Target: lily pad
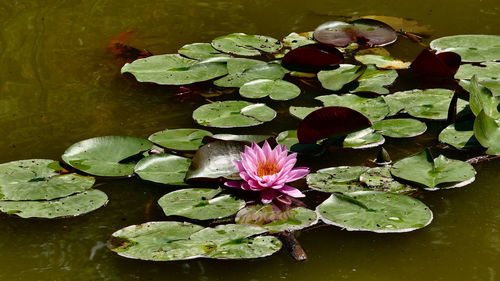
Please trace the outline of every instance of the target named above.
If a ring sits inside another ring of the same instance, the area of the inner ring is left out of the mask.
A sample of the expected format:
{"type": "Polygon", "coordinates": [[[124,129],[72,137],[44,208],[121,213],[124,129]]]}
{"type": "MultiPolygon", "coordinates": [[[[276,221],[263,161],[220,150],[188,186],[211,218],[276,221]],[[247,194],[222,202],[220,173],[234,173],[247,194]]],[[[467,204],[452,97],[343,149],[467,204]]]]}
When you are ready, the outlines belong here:
{"type": "Polygon", "coordinates": [[[360,95],[351,94],[339,95],[334,94],[330,95],[319,96],[315,99],[322,101],[325,106],[338,106],[347,107],[352,109],[361,113],[367,117],[373,122],[378,121],[384,119],[389,112],[389,108],[388,106],[382,97],[378,97],[374,98],[366,97],[358,96],[360,95]]]}
{"type": "Polygon", "coordinates": [[[316,44],[317,42],[313,40],[309,37],[304,35],[305,34],[300,34],[293,32],[288,35],[282,39],[283,45],[283,46],[288,48],[293,49],[303,46],[312,44],[316,44]]]}
{"type": "Polygon", "coordinates": [[[343,193],[363,190],[367,190],[359,180],[360,176],[370,168],[362,166],[340,166],[338,167],[327,168],[319,170],[315,173],[312,173],[307,176],[307,183],[310,188],[320,191],[332,193],[336,192],[343,193]]]}
{"type": "Polygon", "coordinates": [[[398,76],[397,70],[382,70],[378,69],[373,65],[368,65],[366,69],[363,73],[358,79],[359,85],[350,93],[361,92],[371,92],[384,95],[385,94],[389,94],[389,90],[384,87],[390,86],[395,81],[398,76]]]}
{"type": "Polygon", "coordinates": [[[185,45],[179,49],[178,53],[186,57],[193,59],[202,60],[215,57],[228,57],[229,55],[222,53],[215,49],[214,49],[210,43],[192,43],[194,44],[189,44],[185,45]]]}
{"type": "Polygon", "coordinates": [[[50,219],[55,218],[64,218],[77,216],[85,214],[95,210],[105,205],[108,201],[108,197],[104,192],[97,190],[89,190],[62,198],[48,201],[0,201],[0,211],[9,214],[15,215],[24,218],[46,218],[50,219]]]}
{"type": "Polygon", "coordinates": [[[259,35],[249,35],[242,33],[234,33],[227,35],[218,37],[213,40],[211,44],[215,49],[225,53],[236,55],[245,56],[256,56],[260,55],[264,52],[271,53],[276,52],[281,49],[282,45],[281,45],[280,41],[271,37],[259,35]]]}
{"type": "Polygon", "coordinates": [[[323,70],[318,73],[318,79],[321,83],[324,88],[330,90],[337,91],[341,89],[345,85],[355,80],[362,75],[365,70],[364,66],[345,64],[340,64],[338,68],[333,70],[323,70]]]}
{"type": "Polygon", "coordinates": [[[423,134],[427,129],[426,124],[420,121],[413,119],[386,119],[374,123],[372,127],[375,130],[385,136],[396,138],[405,138],[414,137],[423,134]]]}
{"type": "Polygon", "coordinates": [[[237,141],[241,142],[250,143],[254,142],[256,143],[260,143],[268,139],[272,138],[272,136],[270,135],[244,135],[224,134],[215,134],[217,135],[213,135],[206,138],[205,139],[217,140],[232,141],[237,141]]]}
{"type": "Polygon", "coordinates": [[[397,39],[397,35],[394,29],[385,23],[376,20],[368,19],[360,19],[349,23],[334,21],[327,22],[317,27],[314,32],[314,39],[324,44],[340,47],[344,47],[352,43],[364,44],[370,46],[383,46],[395,42],[397,39]]]}
{"type": "Polygon", "coordinates": [[[74,144],[67,149],[62,156],[63,161],[74,168],[89,174],[99,176],[132,176],[136,163],[132,160],[128,161],[130,157],[135,156],[153,147],[153,143],[145,139],[126,136],[103,136],[84,140],[74,144]]]}
{"type": "Polygon", "coordinates": [[[237,225],[221,225],[214,228],[204,228],[194,224],[175,222],[150,222],[140,225],[132,225],[113,233],[109,243],[111,250],[116,252],[120,255],[129,258],[156,261],[164,261],[183,260],[206,257],[220,259],[238,259],[264,257],[273,254],[281,248],[281,243],[276,237],[259,235],[267,231],[263,228],[255,226],[237,225]]]}
{"type": "Polygon", "coordinates": [[[62,170],[57,161],[42,159],[32,159],[30,160],[21,160],[0,164],[0,200],[49,200],[64,197],[87,190],[92,187],[95,181],[93,177],[82,176],[74,173],[61,175],[58,171],[62,170]]]}
{"type": "Polygon", "coordinates": [[[425,189],[433,191],[434,190],[464,186],[474,181],[476,172],[472,166],[469,163],[453,159],[449,159],[442,155],[439,156],[433,159],[428,149],[419,153],[396,162],[391,169],[391,174],[398,178],[423,185],[425,189]]]}
{"type": "Polygon", "coordinates": [[[391,167],[387,165],[386,166],[380,167],[371,168],[366,171],[360,175],[360,181],[364,183],[369,188],[377,191],[381,191],[400,194],[408,194],[413,193],[417,191],[417,189],[404,184],[397,181],[393,178],[390,172],[391,167]]]}
{"type": "Polygon", "coordinates": [[[447,77],[453,77],[456,73],[460,66],[461,61],[461,57],[457,54],[453,52],[446,52],[435,54],[427,49],[423,49],[419,54],[413,61],[410,66],[410,69],[420,74],[425,75],[447,77]]]}
{"type": "Polygon", "coordinates": [[[433,40],[430,44],[431,48],[439,52],[454,52],[460,55],[465,62],[479,62],[500,60],[500,36],[496,35],[484,35],[474,34],[472,35],[457,35],[444,37],[433,40]]]}
{"type": "Polygon", "coordinates": [[[357,55],[356,54],[355,59],[361,63],[367,65],[372,64],[376,66],[377,68],[382,69],[406,69],[410,66],[410,62],[403,62],[402,60],[391,58],[393,57],[371,54],[360,54],[362,55],[357,55]]]}
{"type": "Polygon", "coordinates": [[[376,147],[385,143],[385,139],[381,134],[376,132],[371,128],[367,128],[363,130],[348,134],[343,141],[343,147],[345,148],[362,149],[376,147]]]}
{"type": "Polygon", "coordinates": [[[268,63],[266,64],[258,64],[256,65],[241,71],[242,72],[231,72],[226,76],[214,81],[214,85],[221,87],[240,87],[247,83],[252,81],[261,79],[276,80],[282,79],[284,77],[285,73],[284,69],[278,64],[274,63],[268,63]]]}
{"type": "Polygon", "coordinates": [[[210,136],[213,134],[208,131],[197,129],[167,129],[162,131],[157,132],[151,135],[148,139],[156,144],[168,149],[172,150],[183,151],[194,151],[198,149],[203,143],[202,141],[205,136],[210,136]]]}
{"type": "Polygon", "coordinates": [[[304,107],[290,106],[289,111],[290,115],[291,115],[301,120],[311,113],[323,107],[304,107]]]}
{"type": "Polygon", "coordinates": [[[481,111],[474,121],[474,134],[477,139],[482,146],[489,149],[486,152],[487,154],[496,155],[500,154],[500,120],[496,120],[485,113],[485,111],[481,111]]]}
{"type": "Polygon", "coordinates": [[[298,207],[283,211],[276,207],[270,204],[264,205],[257,205],[245,207],[238,212],[235,220],[237,224],[255,225],[263,227],[271,233],[276,233],[286,231],[295,231],[314,225],[318,221],[316,212],[302,207],[298,207]]]}
{"type": "Polygon", "coordinates": [[[470,64],[465,64],[461,65],[458,71],[455,76],[455,79],[471,79],[476,74],[478,81],[489,80],[496,80],[496,81],[500,80],[500,62],[485,62],[476,65],[470,64]]]}
{"type": "Polygon", "coordinates": [[[332,69],[344,61],[343,54],[339,50],[334,47],[320,44],[311,44],[295,48],[289,52],[282,58],[282,64],[286,69],[294,71],[315,73],[321,70],[332,69]]]}
{"type": "Polygon", "coordinates": [[[462,87],[469,91],[470,95],[469,100],[469,104],[471,111],[477,116],[483,109],[487,115],[495,119],[500,119],[500,96],[495,96],[487,87],[480,85],[476,77],[474,75],[470,81],[463,80],[459,83],[462,87]]]}
{"type": "MultiPolygon", "coordinates": [[[[447,118],[449,108],[454,92],[447,89],[428,89],[424,90],[414,90],[397,92],[383,97],[390,109],[389,116],[397,114],[401,111],[406,112],[412,116],[417,118],[421,118],[439,120],[443,120],[447,118]]],[[[457,105],[457,111],[461,111],[464,110],[468,103],[466,101],[459,99],[457,105]]]]}
{"type": "Polygon", "coordinates": [[[296,130],[287,130],[289,131],[284,131],[278,134],[278,135],[276,138],[276,142],[280,145],[285,145],[289,151],[293,145],[294,145],[299,143],[296,130]]]}
{"type": "Polygon", "coordinates": [[[135,173],[142,179],[158,183],[173,185],[187,185],[184,181],[187,171],[191,163],[191,159],[168,154],[157,154],[148,156],[140,160],[135,167],[135,173]]]}
{"type": "Polygon", "coordinates": [[[326,223],[337,226],[350,231],[369,231],[379,233],[392,233],[407,232],[419,229],[428,225],[433,220],[433,215],[430,209],[420,201],[409,196],[377,191],[361,191],[345,194],[334,194],[316,208],[322,220],[326,223]]]}
{"type": "Polygon", "coordinates": [[[299,87],[298,87],[292,83],[282,80],[278,80],[260,79],[245,83],[239,90],[241,96],[248,98],[262,98],[268,96],[274,100],[289,100],[295,98],[300,95],[301,91],[299,87]]]}
{"type": "Polygon", "coordinates": [[[240,160],[240,153],[244,151],[245,144],[238,141],[214,141],[202,146],[195,154],[186,176],[186,180],[216,180],[221,178],[232,179],[239,179],[239,171],[232,161],[236,160],[240,160]]]}
{"type": "Polygon", "coordinates": [[[232,215],[245,206],[245,201],[243,200],[236,199],[229,195],[216,196],[223,190],[217,189],[195,188],[197,189],[184,189],[171,192],[163,196],[159,199],[158,203],[164,211],[165,215],[169,216],[173,215],[186,217],[191,219],[202,220],[224,218],[232,215]]]}
{"type": "Polygon", "coordinates": [[[459,123],[455,123],[448,126],[440,133],[438,138],[440,142],[448,144],[458,149],[472,149],[476,148],[481,147],[478,141],[474,136],[473,125],[473,121],[464,121],[459,123]]]}
{"type": "Polygon", "coordinates": [[[192,115],[194,120],[199,124],[205,126],[223,128],[246,127],[255,126],[273,120],[276,116],[276,112],[264,104],[260,103],[256,104],[244,101],[225,101],[221,102],[218,102],[202,105],[194,111],[192,115]]]}
{"type": "Polygon", "coordinates": [[[299,124],[297,131],[297,136],[300,143],[313,143],[319,140],[327,138],[346,134],[369,127],[371,124],[369,120],[361,113],[349,108],[340,106],[327,106],[313,112],[306,116],[299,124]]]}
{"type": "Polygon", "coordinates": [[[139,82],[150,82],[162,85],[183,85],[210,80],[227,74],[226,62],[222,61],[200,61],[188,59],[176,54],[169,54],[165,55],[158,55],[136,60],[131,63],[126,64],[121,68],[121,73],[130,73],[134,75],[139,82]]]}

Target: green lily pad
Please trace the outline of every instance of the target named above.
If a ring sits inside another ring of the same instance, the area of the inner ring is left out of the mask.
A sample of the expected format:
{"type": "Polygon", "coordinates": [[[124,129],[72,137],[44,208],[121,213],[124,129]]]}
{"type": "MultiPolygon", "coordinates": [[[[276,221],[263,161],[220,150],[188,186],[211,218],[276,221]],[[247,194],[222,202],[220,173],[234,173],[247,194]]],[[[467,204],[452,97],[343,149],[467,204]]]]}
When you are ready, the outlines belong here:
{"type": "Polygon", "coordinates": [[[438,138],[440,142],[448,144],[458,149],[472,149],[481,147],[478,141],[474,136],[473,125],[473,121],[463,121],[463,122],[452,124],[448,126],[440,133],[438,138]]]}
{"type": "MultiPolygon", "coordinates": [[[[397,92],[383,97],[390,109],[389,116],[394,115],[400,112],[406,112],[412,116],[417,118],[421,118],[437,120],[442,120],[446,119],[448,115],[448,111],[454,92],[447,89],[428,89],[426,90],[414,90],[397,92]]],[[[466,101],[459,99],[457,103],[457,111],[460,112],[464,110],[468,104],[466,101]]]]}
{"type": "Polygon", "coordinates": [[[390,172],[391,166],[387,166],[371,168],[366,171],[360,175],[360,181],[364,183],[369,188],[377,191],[381,191],[400,194],[408,194],[413,193],[417,191],[417,189],[401,183],[395,180],[392,176],[390,172]]]}
{"type": "Polygon", "coordinates": [[[168,149],[172,150],[183,151],[194,151],[198,149],[203,143],[202,141],[205,136],[212,136],[212,133],[208,131],[197,129],[168,129],[152,134],[148,139],[156,144],[168,149]]]}
{"type": "Polygon", "coordinates": [[[386,87],[391,85],[397,79],[398,75],[397,70],[382,70],[378,69],[373,65],[368,65],[366,69],[363,73],[358,79],[359,84],[358,87],[351,91],[351,93],[360,92],[372,92],[380,94],[389,94],[389,91],[386,87]]]}
{"type": "Polygon", "coordinates": [[[252,68],[253,67],[259,65],[264,65],[268,64],[265,61],[253,59],[243,58],[231,58],[227,59],[227,65],[228,73],[231,75],[240,73],[252,68]]]}
{"type": "Polygon", "coordinates": [[[405,69],[409,68],[410,62],[404,62],[400,60],[392,58],[393,57],[383,55],[371,54],[362,54],[354,56],[356,57],[354,58],[361,63],[366,65],[370,65],[371,64],[376,66],[377,68],[382,69],[405,69]]]}
{"type": "Polygon", "coordinates": [[[231,54],[235,55],[246,56],[256,56],[260,55],[264,52],[271,53],[275,52],[281,49],[282,46],[279,40],[270,37],[259,35],[249,35],[242,33],[234,33],[227,35],[218,37],[213,40],[211,44],[214,48],[222,52],[231,54]]]}
{"type": "Polygon", "coordinates": [[[173,215],[186,217],[192,219],[202,220],[223,218],[233,215],[246,205],[244,200],[236,199],[229,195],[216,196],[223,190],[217,189],[195,188],[197,189],[184,189],[171,192],[161,197],[158,202],[166,215],[169,216],[173,215]]]}
{"type": "Polygon", "coordinates": [[[300,95],[301,91],[299,87],[298,87],[292,83],[282,80],[278,80],[260,79],[245,83],[239,90],[241,96],[248,98],[262,98],[268,96],[274,100],[289,100],[295,98],[300,95]]]}
{"type": "Polygon", "coordinates": [[[85,214],[95,210],[105,205],[108,201],[108,197],[104,192],[97,190],[89,190],[62,198],[48,201],[0,201],[0,211],[4,213],[15,215],[24,218],[46,218],[50,219],[55,218],[64,218],[77,216],[85,214]]]}
{"type": "Polygon", "coordinates": [[[469,163],[457,160],[445,158],[445,156],[441,155],[433,159],[428,149],[424,151],[396,162],[391,169],[391,174],[398,178],[423,185],[426,190],[434,190],[464,186],[474,181],[476,172],[472,166],[469,163]]]}
{"type": "Polygon", "coordinates": [[[433,217],[432,211],[424,204],[420,201],[409,196],[385,192],[375,191],[361,191],[345,194],[334,194],[316,208],[322,220],[326,223],[337,226],[350,231],[369,231],[379,233],[392,233],[407,232],[422,228],[426,226],[432,221],[433,217]]]}
{"type": "Polygon", "coordinates": [[[289,109],[289,113],[293,116],[297,118],[302,120],[303,119],[312,112],[317,110],[321,108],[322,107],[303,107],[291,106],[289,109]]]}
{"type": "Polygon", "coordinates": [[[470,93],[469,104],[471,111],[477,116],[484,109],[485,113],[495,119],[500,119],[500,96],[496,96],[486,87],[480,85],[476,77],[477,76],[473,76],[470,81],[462,80],[460,83],[461,86],[466,89],[470,93]]]}
{"type": "Polygon", "coordinates": [[[442,37],[434,40],[430,43],[430,47],[438,52],[453,52],[459,54],[464,62],[479,62],[500,60],[500,36],[496,35],[483,35],[475,34],[473,35],[458,35],[442,37]]]}
{"type": "Polygon", "coordinates": [[[240,160],[240,153],[244,151],[245,144],[238,141],[214,141],[203,146],[196,152],[186,175],[186,180],[216,180],[221,178],[232,179],[239,179],[239,171],[232,161],[236,160],[240,160]]]}
{"type": "Polygon", "coordinates": [[[255,126],[273,120],[276,116],[276,112],[264,104],[260,103],[256,104],[244,101],[224,101],[222,102],[216,102],[203,105],[193,111],[193,119],[200,125],[211,127],[225,128],[244,127],[255,126]]]}
{"type": "Polygon", "coordinates": [[[150,82],[162,85],[183,85],[210,80],[227,74],[226,62],[222,61],[202,61],[200,62],[182,57],[176,54],[168,54],[166,55],[158,55],[136,60],[134,62],[125,64],[120,71],[123,73],[130,73],[134,75],[139,82],[150,82]]]}
{"type": "Polygon", "coordinates": [[[273,137],[270,135],[244,135],[224,134],[217,134],[215,135],[209,137],[209,138],[214,140],[235,141],[243,142],[248,143],[253,143],[251,142],[259,143],[263,142],[273,137]]]}
{"type": "Polygon", "coordinates": [[[362,97],[354,94],[350,94],[340,95],[333,94],[329,95],[319,96],[315,99],[322,101],[325,106],[341,106],[350,108],[357,111],[361,113],[367,117],[373,122],[378,121],[384,119],[389,112],[389,108],[382,97],[370,98],[366,97],[362,97]]]}
{"type": "Polygon", "coordinates": [[[273,63],[269,63],[265,64],[258,64],[240,72],[231,72],[226,76],[214,81],[214,85],[221,87],[240,87],[247,83],[252,81],[261,79],[276,80],[282,79],[285,75],[285,70],[279,64],[273,63]]]}
{"type": "Polygon", "coordinates": [[[299,143],[296,130],[287,130],[289,131],[284,131],[278,134],[278,135],[276,138],[276,142],[280,145],[285,145],[289,151],[293,145],[294,145],[299,143]]]}
{"type": "Polygon", "coordinates": [[[257,205],[245,207],[238,212],[235,220],[237,224],[254,225],[263,227],[271,233],[276,233],[286,231],[296,231],[310,226],[316,224],[318,220],[316,212],[306,208],[300,207],[293,208],[289,210],[283,211],[276,207],[270,204],[264,205],[257,205]]]}
{"type": "Polygon", "coordinates": [[[372,128],[369,128],[348,134],[343,141],[343,148],[363,149],[367,148],[376,147],[385,143],[385,138],[381,134],[376,132],[372,128]]]}
{"type": "Polygon", "coordinates": [[[474,134],[477,139],[482,146],[489,149],[486,152],[487,154],[496,155],[500,154],[500,128],[499,119],[495,120],[495,119],[489,116],[483,111],[481,111],[474,121],[474,129],[473,127],[474,134]]]}
{"type": "Polygon", "coordinates": [[[500,62],[486,62],[475,65],[469,64],[462,64],[455,75],[455,79],[467,79],[465,80],[471,79],[476,74],[478,81],[487,80],[496,80],[496,81],[500,80],[500,62]]]}
{"type": "Polygon", "coordinates": [[[405,138],[414,137],[423,134],[427,129],[426,124],[420,121],[413,119],[385,119],[377,122],[373,124],[372,128],[378,132],[385,136],[396,138],[405,138]]]}
{"type": "Polygon", "coordinates": [[[313,40],[312,39],[312,31],[310,34],[311,36],[306,36],[293,32],[288,35],[282,39],[283,45],[285,47],[292,49],[311,44],[316,44],[317,42],[313,40]]]}
{"type": "Polygon", "coordinates": [[[178,50],[178,53],[186,57],[193,59],[202,60],[215,57],[229,57],[229,55],[222,53],[215,49],[214,49],[210,43],[192,43],[194,44],[189,44],[185,45],[178,50]]]}
{"type": "Polygon", "coordinates": [[[358,65],[344,64],[340,64],[339,67],[333,70],[324,70],[319,72],[317,76],[323,87],[330,90],[337,91],[341,89],[345,85],[355,80],[362,75],[365,70],[364,66],[358,65]]]}
{"type": "Polygon", "coordinates": [[[186,185],[184,178],[191,163],[191,159],[168,154],[157,154],[148,156],[140,160],[135,167],[135,173],[142,179],[158,183],[173,185],[186,185]]]}
{"type": "Polygon", "coordinates": [[[61,175],[58,171],[62,170],[57,161],[42,159],[31,159],[29,160],[21,160],[0,164],[0,200],[49,200],[64,197],[87,190],[92,187],[95,181],[93,177],[82,176],[74,173],[61,175]]]}
{"type": "Polygon", "coordinates": [[[360,175],[368,170],[368,167],[360,166],[340,166],[338,167],[327,168],[319,170],[315,173],[312,173],[307,176],[307,183],[310,188],[320,191],[333,193],[338,192],[343,193],[355,191],[367,190],[359,180],[360,175]]]}
{"type": "Polygon", "coordinates": [[[129,226],[113,233],[109,241],[110,249],[120,255],[129,258],[156,261],[163,261],[184,260],[205,257],[219,259],[239,259],[263,257],[271,255],[281,248],[281,243],[276,237],[259,235],[267,231],[263,228],[255,226],[237,225],[221,225],[214,228],[204,228],[194,224],[175,222],[150,222],[145,224],[129,226]]]}
{"type": "Polygon", "coordinates": [[[89,174],[99,176],[132,176],[136,163],[133,161],[126,161],[131,157],[141,153],[152,148],[153,143],[145,139],[126,136],[102,136],[81,141],[72,145],[66,150],[62,156],[63,161],[74,168],[89,174]]]}

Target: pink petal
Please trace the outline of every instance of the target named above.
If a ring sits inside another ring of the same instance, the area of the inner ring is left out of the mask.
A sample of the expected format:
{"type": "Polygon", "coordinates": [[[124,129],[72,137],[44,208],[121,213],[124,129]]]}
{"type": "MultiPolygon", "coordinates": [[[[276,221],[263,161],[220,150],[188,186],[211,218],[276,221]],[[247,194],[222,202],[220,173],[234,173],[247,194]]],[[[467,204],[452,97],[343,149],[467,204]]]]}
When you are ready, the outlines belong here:
{"type": "Polygon", "coordinates": [[[296,168],[291,170],[289,174],[288,172],[287,178],[287,182],[290,182],[295,181],[304,177],[309,174],[309,169],[306,167],[299,167],[301,168],[296,168]]]}
{"type": "Polygon", "coordinates": [[[301,191],[296,188],[290,186],[284,185],[282,189],[276,190],[282,193],[290,196],[296,198],[305,197],[305,196],[301,191]]]}
{"type": "Polygon", "coordinates": [[[275,190],[270,189],[266,189],[261,192],[261,199],[262,203],[267,204],[272,202],[279,194],[274,191],[275,190]]]}

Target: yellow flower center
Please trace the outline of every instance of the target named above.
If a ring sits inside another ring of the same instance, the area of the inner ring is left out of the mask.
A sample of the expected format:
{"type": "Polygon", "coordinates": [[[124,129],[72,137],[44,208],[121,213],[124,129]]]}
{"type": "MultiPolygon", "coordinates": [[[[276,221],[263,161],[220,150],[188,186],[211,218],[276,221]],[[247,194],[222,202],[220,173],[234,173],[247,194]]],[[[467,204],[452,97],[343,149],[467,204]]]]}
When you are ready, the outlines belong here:
{"type": "Polygon", "coordinates": [[[276,161],[271,161],[273,162],[267,161],[263,163],[259,163],[257,169],[257,174],[260,178],[261,177],[269,175],[273,175],[279,172],[279,168],[276,161]]]}

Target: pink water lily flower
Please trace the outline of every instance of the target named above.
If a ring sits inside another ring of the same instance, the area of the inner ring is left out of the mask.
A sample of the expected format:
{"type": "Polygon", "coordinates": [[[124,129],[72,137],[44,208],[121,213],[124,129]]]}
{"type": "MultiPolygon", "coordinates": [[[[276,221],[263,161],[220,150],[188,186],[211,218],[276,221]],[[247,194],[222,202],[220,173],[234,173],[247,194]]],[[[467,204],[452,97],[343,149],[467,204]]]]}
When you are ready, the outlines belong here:
{"type": "Polygon", "coordinates": [[[293,198],[306,197],[303,193],[296,188],[285,184],[305,177],[309,173],[309,169],[306,167],[293,168],[296,163],[296,153],[288,154],[287,150],[285,145],[279,145],[272,149],[266,140],[263,147],[259,147],[256,143],[252,143],[251,147],[245,146],[244,152],[240,153],[241,159],[233,161],[239,170],[239,174],[243,181],[228,181],[224,184],[229,187],[240,188],[244,190],[261,192],[261,201],[265,204],[270,203],[275,199],[285,204],[290,205],[293,198]]]}

